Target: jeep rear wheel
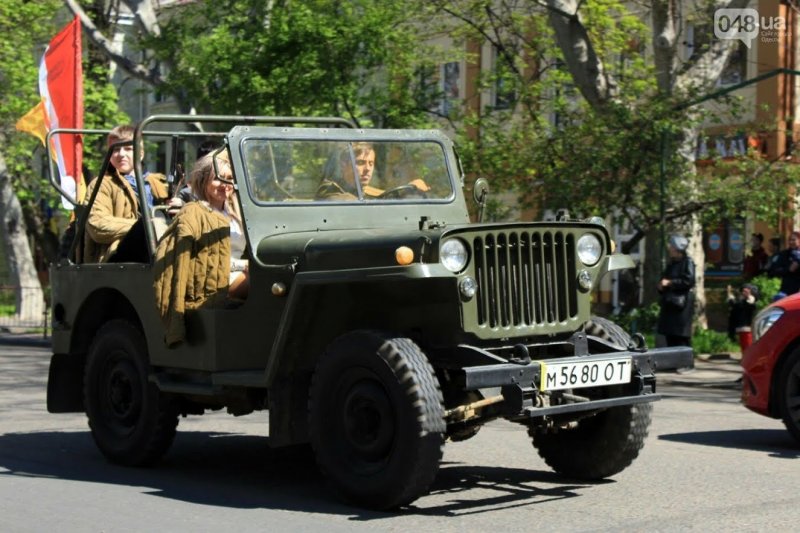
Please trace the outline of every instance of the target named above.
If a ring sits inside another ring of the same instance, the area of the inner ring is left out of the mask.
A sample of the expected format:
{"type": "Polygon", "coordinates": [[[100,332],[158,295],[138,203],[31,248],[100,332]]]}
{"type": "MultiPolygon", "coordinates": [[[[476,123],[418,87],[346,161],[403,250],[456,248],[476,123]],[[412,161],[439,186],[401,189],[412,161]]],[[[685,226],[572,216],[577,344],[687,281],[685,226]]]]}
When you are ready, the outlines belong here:
{"type": "Polygon", "coordinates": [[[89,349],[84,379],[84,403],[93,439],[103,455],[112,462],[129,466],[143,466],[153,464],[161,458],[173,442],[178,422],[177,413],[153,384],[148,382],[148,368],[146,344],[141,332],[125,320],[114,320],[105,324],[97,333],[89,349]]]}
{"type": "Polygon", "coordinates": [[[333,342],[320,359],[312,381],[309,406],[309,426],[311,441],[320,467],[345,498],[357,504],[377,509],[388,509],[408,504],[426,491],[438,471],[445,431],[443,403],[439,384],[426,357],[414,342],[406,338],[396,338],[377,332],[359,331],[344,335],[333,342]]]}
{"type": "Polygon", "coordinates": [[[621,472],[637,457],[647,436],[651,418],[652,405],[648,402],[634,405],[610,408],[593,416],[580,420],[576,428],[560,430],[554,433],[545,432],[533,427],[529,427],[529,433],[539,454],[554,471],[571,478],[594,480],[605,478],[621,472]]]}

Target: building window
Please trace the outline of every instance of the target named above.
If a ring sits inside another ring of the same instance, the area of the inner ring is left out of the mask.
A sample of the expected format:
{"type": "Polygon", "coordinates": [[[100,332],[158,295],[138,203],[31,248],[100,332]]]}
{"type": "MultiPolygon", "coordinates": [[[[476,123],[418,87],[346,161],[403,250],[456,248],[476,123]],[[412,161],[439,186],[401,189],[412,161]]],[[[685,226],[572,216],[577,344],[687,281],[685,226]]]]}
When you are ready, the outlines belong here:
{"type": "Polygon", "coordinates": [[[496,109],[510,109],[517,98],[511,79],[508,74],[507,69],[498,56],[498,51],[496,47],[492,47],[492,60],[494,81],[493,88],[493,107],[496,109]]]}
{"type": "Polygon", "coordinates": [[[441,91],[440,113],[445,116],[449,116],[456,108],[461,97],[460,84],[460,62],[449,62],[441,65],[440,71],[441,91]]]}
{"type": "Polygon", "coordinates": [[[747,77],[747,47],[740,41],[729,57],[728,62],[718,81],[718,86],[726,86],[733,85],[743,82],[747,77]]]}

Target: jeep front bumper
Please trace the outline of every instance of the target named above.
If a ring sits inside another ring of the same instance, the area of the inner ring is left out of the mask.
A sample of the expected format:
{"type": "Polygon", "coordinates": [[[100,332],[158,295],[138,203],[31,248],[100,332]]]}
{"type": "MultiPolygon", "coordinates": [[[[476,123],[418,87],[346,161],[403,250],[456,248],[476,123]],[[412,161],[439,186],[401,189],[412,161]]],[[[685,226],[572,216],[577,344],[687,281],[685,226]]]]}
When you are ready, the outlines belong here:
{"type": "Polygon", "coordinates": [[[484,389],[500,388],[503,399],[503,410],[506,416],[516,418],[561,415],[654,401],[661,399],[656,393],[655,371],[668,370],[693,366],[693,355],[691,347],[670,347],[643,351],[627,351],[543,360],[536,360],[526,364],[502,363],[461,368],[463,375],[462,390],[473,391],[484,389]],[[615,361],[630,360],[630,379],[625,382],[617,382],[613,384],[616,395],[598,395],[597,391],[610,390],[611,385],[602,384],[577,384],[574,389],[566,385],[552,391],[547,389],[547,375],[543,383],[543,374],[549,366],[568,367],[573,364],[580,368],[592,368],[592,363],[605,364],[610,358],[615,361]],[[592,395],[581,395],[583,390],[592,391],[592,395]],[[547,398],[546,402],[541,401],[543,397],[547,398]]]}

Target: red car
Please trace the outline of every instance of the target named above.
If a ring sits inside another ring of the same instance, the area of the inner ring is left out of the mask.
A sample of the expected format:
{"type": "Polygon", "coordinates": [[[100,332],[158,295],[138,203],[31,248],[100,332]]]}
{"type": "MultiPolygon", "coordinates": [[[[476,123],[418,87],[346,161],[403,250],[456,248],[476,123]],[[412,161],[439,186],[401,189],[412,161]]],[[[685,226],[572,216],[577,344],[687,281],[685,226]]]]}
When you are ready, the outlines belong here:
{"type": "Polygon", "coordinates": [[[753,322],[753,344],[745,350],[741,363],[743,373],[741,398],[744,405],[757,413],[774,418],[781,418],[794,438],[800,441],[800,294],[796,294],[777,301],[758,313],[753,322]]]}

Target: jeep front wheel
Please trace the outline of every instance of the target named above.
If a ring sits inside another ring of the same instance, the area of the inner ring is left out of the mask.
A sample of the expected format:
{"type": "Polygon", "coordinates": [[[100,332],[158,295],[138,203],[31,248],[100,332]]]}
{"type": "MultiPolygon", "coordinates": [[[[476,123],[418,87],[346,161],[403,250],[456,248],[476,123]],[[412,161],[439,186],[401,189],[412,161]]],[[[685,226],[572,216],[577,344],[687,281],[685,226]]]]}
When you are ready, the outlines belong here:
{"type": "Polygon", "coordinates": [[[577,422],[577,427],[550,432],[530,426],[528,431],[539,454],[554,471],[571,478],[593,480],[609,477],[620,472],[632,463],[643,446],[650,425],[652,405],[648,402],[626,406],[614,407],[577,422]]]}
{"type": "MultiPolygon", "coordinates": [[[[642,403],[632,405],[613,407],[577,421],[577,427],[549,430],[529,426],[529,434],[538,453],[554,471],[573,478],[594,480],[608,477],[620,472],[632,463],[643,446],[648,433],[651,420],[652,403],[642,403]]],[[[592,317],[585,327],[587,333],[605,340],[623,349],[631,344],[631,338],[625,330],[605,318],[592,317]]]]}
{"type": "Polygon", "coordinates": [[[377,509],[388,509],[408,504],[425,492],[437,473],[444,440],[445,427],[442,394],[433,370],[425,355],[412,340],[370,331],[358,331],[343,335],[333,342],[320,359],[312,379],[309,407],[309,426],[311,441],[320,467],[345,498],[357,504],[377,509]]]}
{"type": "Polygon", "coordinates": [[[101,327],[91,345],[88,353],[84,379],[84,403],[93,439],[103,455],[112,462],[129,466],[143,466],[152,464],[162,457],[173,442],[178,422],[178,414],[153,384],[148,382],[148,367],[146,343],[140,331],[127,321],[114,319],[101,327]]]}

